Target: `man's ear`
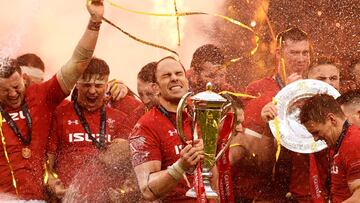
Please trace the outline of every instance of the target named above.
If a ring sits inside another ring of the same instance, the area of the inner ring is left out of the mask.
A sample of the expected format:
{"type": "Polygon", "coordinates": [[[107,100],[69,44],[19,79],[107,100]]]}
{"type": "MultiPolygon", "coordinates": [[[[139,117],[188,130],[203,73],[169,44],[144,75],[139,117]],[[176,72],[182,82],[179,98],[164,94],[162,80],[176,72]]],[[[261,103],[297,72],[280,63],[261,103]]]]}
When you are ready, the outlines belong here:
{"type": "Polygon", "coordinates": [[[154,92],[154,95],[160,95],[160,91],[158,83],[151,83],[151,87],[154,92]]]}
{"type": "Polygon", "coordinates": [[[281,47],[277,47],[276,49],[275,47],[275,50],[274,54],[275,52],[275,57],[278,62],[281,58],[282,56],[282,51],[281,47]]]}
{"type": "Polygon", "coordinates": [[[360,121],[360,109],[359,107],[356,111],[356,116],[360,121]]]}
{"type": "Polygon", "coordinates": [[[338,121],[336,118],[335,114],[331,113],[328,113],[326,117],[327,117],[327,119],[332,123],[330,124],[337,125],[338,121]]]}
{"type": "Polygon", "coordinates": [[[25,73],[22,74],[22,80],[23,78],[25,87],[28,87],[31,83],[31,78],[25,73]]]}

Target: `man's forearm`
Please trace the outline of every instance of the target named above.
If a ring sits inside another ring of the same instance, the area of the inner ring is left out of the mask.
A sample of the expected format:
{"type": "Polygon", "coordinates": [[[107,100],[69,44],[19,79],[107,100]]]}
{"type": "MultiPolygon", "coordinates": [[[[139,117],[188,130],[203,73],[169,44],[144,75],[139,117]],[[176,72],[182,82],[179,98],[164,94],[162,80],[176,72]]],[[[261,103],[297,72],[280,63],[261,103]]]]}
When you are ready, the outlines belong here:
{"type": "Polygon", "coordinates": [[[176,187],[178,183],[178,180],[177,180],[170,175],[166,170],[162,170],[151,174],[150,173],[146,188],[144,188],[143,193],[144,197],[148,200],[156,200],[165,195],[176,187]]]}
{"type": "Polygon", "coordinates": [[[61,87],[65,94],[69,94],[71,90],[88,65],[93,55],[99,33],[99,30],[90,30],[89,28],[93,22],[90,20],[89,24],[86,29],[86,30],[75,49],[71,58],[60,70],[57,74],[58,79],[61,87]]]}

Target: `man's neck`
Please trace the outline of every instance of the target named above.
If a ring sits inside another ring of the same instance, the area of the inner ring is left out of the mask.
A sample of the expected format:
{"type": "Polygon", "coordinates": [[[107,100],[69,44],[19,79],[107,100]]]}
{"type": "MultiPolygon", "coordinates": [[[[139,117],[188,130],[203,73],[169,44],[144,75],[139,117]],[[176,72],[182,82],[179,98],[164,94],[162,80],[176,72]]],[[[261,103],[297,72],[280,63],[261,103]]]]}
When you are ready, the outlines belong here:
{"type": "Polygon", "coordinates": [[[80,106],[83,111],[84,112],[93,113],[99,111],[102,107],[104,105],[99,105],[95,107],[88,107],[82,103],[80,102],[78,102],[79,107],[80,106]]]}
{"type": "Polygon", "coordinates": [[[176,103],[163,99],[165,98],[160,97],[159,100],[159,104],[163,106],[167,111],[171,112],[176,113],[177,109],[178,103],[176,103]]]}

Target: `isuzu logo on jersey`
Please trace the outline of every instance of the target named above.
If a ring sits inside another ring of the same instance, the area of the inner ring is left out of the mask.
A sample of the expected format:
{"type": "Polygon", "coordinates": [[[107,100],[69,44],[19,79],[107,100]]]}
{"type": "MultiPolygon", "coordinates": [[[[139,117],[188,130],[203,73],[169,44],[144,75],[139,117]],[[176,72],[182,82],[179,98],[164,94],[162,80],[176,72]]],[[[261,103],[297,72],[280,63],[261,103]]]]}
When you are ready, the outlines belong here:
{"type": "MultiPolygon", "coordinates": [[[[23,115],[23,111],[18,111],[20,112],[9,113],[9,114],[14,122],[15,121],[16,121],[20,119],[25,119],[25,116],[23,115]]],[[[5,117],[4,119],[3,117],[2,122],[6,122],[5,117]]]]}
{"type": "Polygon", "coordinates": [[[339,172],[338,166],[334,165],[331,167],[331,174],[338,174],[339,172]]]}
{"type": "MultiPolygon", "coordinates": [[[[93,141],[90,139],[88,134],[86,133],[69,133],[68,138],[69,138],[69,142],[84,142],[82,141],[91,142],[93,141]]],[[[105,138],[106,142],[111,142],[111,136],[112,135],[108,134],[104,136],[106,137],[105,138]]],[[[92,134],[91,136],[95,137],[98,142],[99,140],[99,134],[92,134]]]]}
{"type": "Polygon", "coordinates": [[[77,120],[68,120],[67,123],[69,125],[73,125],[71,124],[78,125],[79,123],[79,121],[77,120]]]}

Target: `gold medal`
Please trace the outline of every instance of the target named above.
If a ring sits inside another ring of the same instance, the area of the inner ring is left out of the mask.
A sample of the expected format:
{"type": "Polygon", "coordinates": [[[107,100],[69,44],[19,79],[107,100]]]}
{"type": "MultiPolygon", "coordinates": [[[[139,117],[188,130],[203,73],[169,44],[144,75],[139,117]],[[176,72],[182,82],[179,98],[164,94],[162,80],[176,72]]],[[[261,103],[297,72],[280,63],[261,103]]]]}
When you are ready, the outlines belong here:
{"type": "Polygon", "coordinates": [[[31,157],[31,151],[28,147],[24,147],[23,149],[22,147],[22,154],[23,158],[27,159],[31,157]]]}

